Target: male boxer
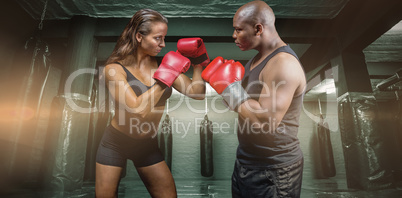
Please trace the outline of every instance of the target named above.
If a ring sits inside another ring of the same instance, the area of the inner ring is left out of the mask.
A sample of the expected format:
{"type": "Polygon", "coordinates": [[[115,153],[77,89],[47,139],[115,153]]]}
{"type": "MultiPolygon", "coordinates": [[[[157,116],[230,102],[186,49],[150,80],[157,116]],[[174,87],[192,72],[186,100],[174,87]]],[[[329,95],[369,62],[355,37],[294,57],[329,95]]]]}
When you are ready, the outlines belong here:
{"type": "Polygon", "coordinates": [[[232,61],[226,61],[220,57],[212,61],[202,73],[202,77],[221,95],[229,108],[237,112],[239,117],[238,134],[239,143],[234,170],[232,177],[232,197],[300,197],[303,165],[303,157],[297,136],[299,123],[299,119],[306,81],[304,72],[296,54],[279,36],[274,25],[275,17],[271,8],[264,1],[252,1],[239,8],[235,14],[233,20],[234,32],[232,36],[235,40],[236,45],[243,51],[254,49],[258,51],[257,55],[246,64],[244,70],[240,63],[232,61]]]}

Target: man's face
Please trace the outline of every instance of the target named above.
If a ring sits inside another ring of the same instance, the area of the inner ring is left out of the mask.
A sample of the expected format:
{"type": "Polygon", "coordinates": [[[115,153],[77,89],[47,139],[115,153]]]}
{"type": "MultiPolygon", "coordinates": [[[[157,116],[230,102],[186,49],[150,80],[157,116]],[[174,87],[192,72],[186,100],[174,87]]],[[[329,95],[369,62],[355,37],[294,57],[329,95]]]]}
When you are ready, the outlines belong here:
{"type": "Polygon", "coordinates": [[[233,22],[234,32],[232,36],[235,40],[236,45],[243,51],[253,49],[253,44],[255,33],[253,26],[251,24],[247,23],[245,19],[242,19],[242,15],[241,17],[237,12],[233,18],[233,22]]]}

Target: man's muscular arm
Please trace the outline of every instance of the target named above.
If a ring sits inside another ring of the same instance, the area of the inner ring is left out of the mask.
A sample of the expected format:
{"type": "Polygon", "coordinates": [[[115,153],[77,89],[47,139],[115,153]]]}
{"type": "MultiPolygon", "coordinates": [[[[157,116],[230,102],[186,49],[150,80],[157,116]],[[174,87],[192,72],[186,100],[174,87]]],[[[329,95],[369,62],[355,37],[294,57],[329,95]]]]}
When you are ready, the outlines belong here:
{"type": "Polygon", "coordinates": [[[300,88],[300,86],[304,86],[304,73],[298,61],[294,57],[290,58],[288,54],[279,54],[269,61],[262,71],[260,78],[263,84],[263,88],[260,97],[258,101],[250,99],[241,104],[238,109],[238,112],[241,117],[257,128],[262,127],[268,123],[271,129],[276,129],[282,120],[291,103],[294,96],[296,96],[297,92],[300,88]]]}

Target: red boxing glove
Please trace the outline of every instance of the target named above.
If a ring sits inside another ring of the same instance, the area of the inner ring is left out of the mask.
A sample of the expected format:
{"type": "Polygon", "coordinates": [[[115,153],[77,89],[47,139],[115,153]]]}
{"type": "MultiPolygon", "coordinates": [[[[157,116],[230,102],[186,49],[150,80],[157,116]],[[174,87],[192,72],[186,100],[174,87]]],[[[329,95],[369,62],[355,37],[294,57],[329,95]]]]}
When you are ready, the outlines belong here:
{"type": "Polygon", "coordinates": [[[225,61],[222,57],[218,57],[212,61],[202,73],[202,78],[209,83],[211,87],[215,89],[217,93],[221,95],[226,105],[232,110],[237,111],[238,106],[250,98],[246,91],[242,88],[241,81],[245,72],[244,68],[240,62],[234,62],[234,60],[225,61]]]}
{"type": "Polygon", "coordinates": [[[193,64],[200,64],[203,66],[207,66],[207,65],[210,61],[209,57],[206,50],[203,40],[200,38],[183,38],[178,41],[177,46],[177,52],[186,57],[188,57],[193,64]]]}
{"type": "Polygon", "coordinates": [[[164,57],[159,67],[155,72],[153,76],[153,78],[160,81],[166,85],[170,87],[171,87],[176,78],[182,73],[185,73],[189,68],[191,64],[189,59],[173,51],[169,51],[164,57]]]}
{"type": "Polygon", "coordinates": [[[209,82],[210,80],[210,78],[220,66],[227,62],[234,63],[234,60],[229,60],[224,59],[220,56],[218,56],[211,62],[210,63],[203,71],[201,75],[204,81],[209,82]]]}
{"type": "Polygon", "coordinates": [[[228,61],[227,62],[223,64],[218,68],[216,70],[209,79],[209,82],[212,87],[216,90],[218,94],[220,94],[231,84],[238,81],[241,81],[243,77],[245,72],[244,68],[241,63],[238,62],[228,61]]]}

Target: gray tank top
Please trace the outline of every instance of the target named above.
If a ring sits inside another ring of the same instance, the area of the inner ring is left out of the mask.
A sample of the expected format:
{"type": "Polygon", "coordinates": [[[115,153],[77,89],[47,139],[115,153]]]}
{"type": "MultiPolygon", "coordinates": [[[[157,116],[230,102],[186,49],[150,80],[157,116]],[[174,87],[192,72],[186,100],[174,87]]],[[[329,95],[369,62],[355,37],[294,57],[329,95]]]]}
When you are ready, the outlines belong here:
{"type": "MultiPolygon", "coordinates": [[[[271,130],[269,126],[263,127],[263,131],[252,131],[250,124],[247,124],[239,115],[238,135],[239,145],[237,151],[237,158],[242,165],[257,168],[270,168],[283,167],[294,163],[302,158],[303,154],[302,154],[297,136],[299,124],[299,120],[304,93],[295,97],[294,97],[278,128],[271,130]]],[[[279,48],[269,55],[258,65],[250,71],[250,68],[253,58],[245,66],[245,74],[242,81],[242,85],[253,100],[259,100],[263,85],[259,78],[260,73],[270,59],[280,52],[285,52],[293,55],[299,60],[294,51],[288,45],[279,48]]]]}

